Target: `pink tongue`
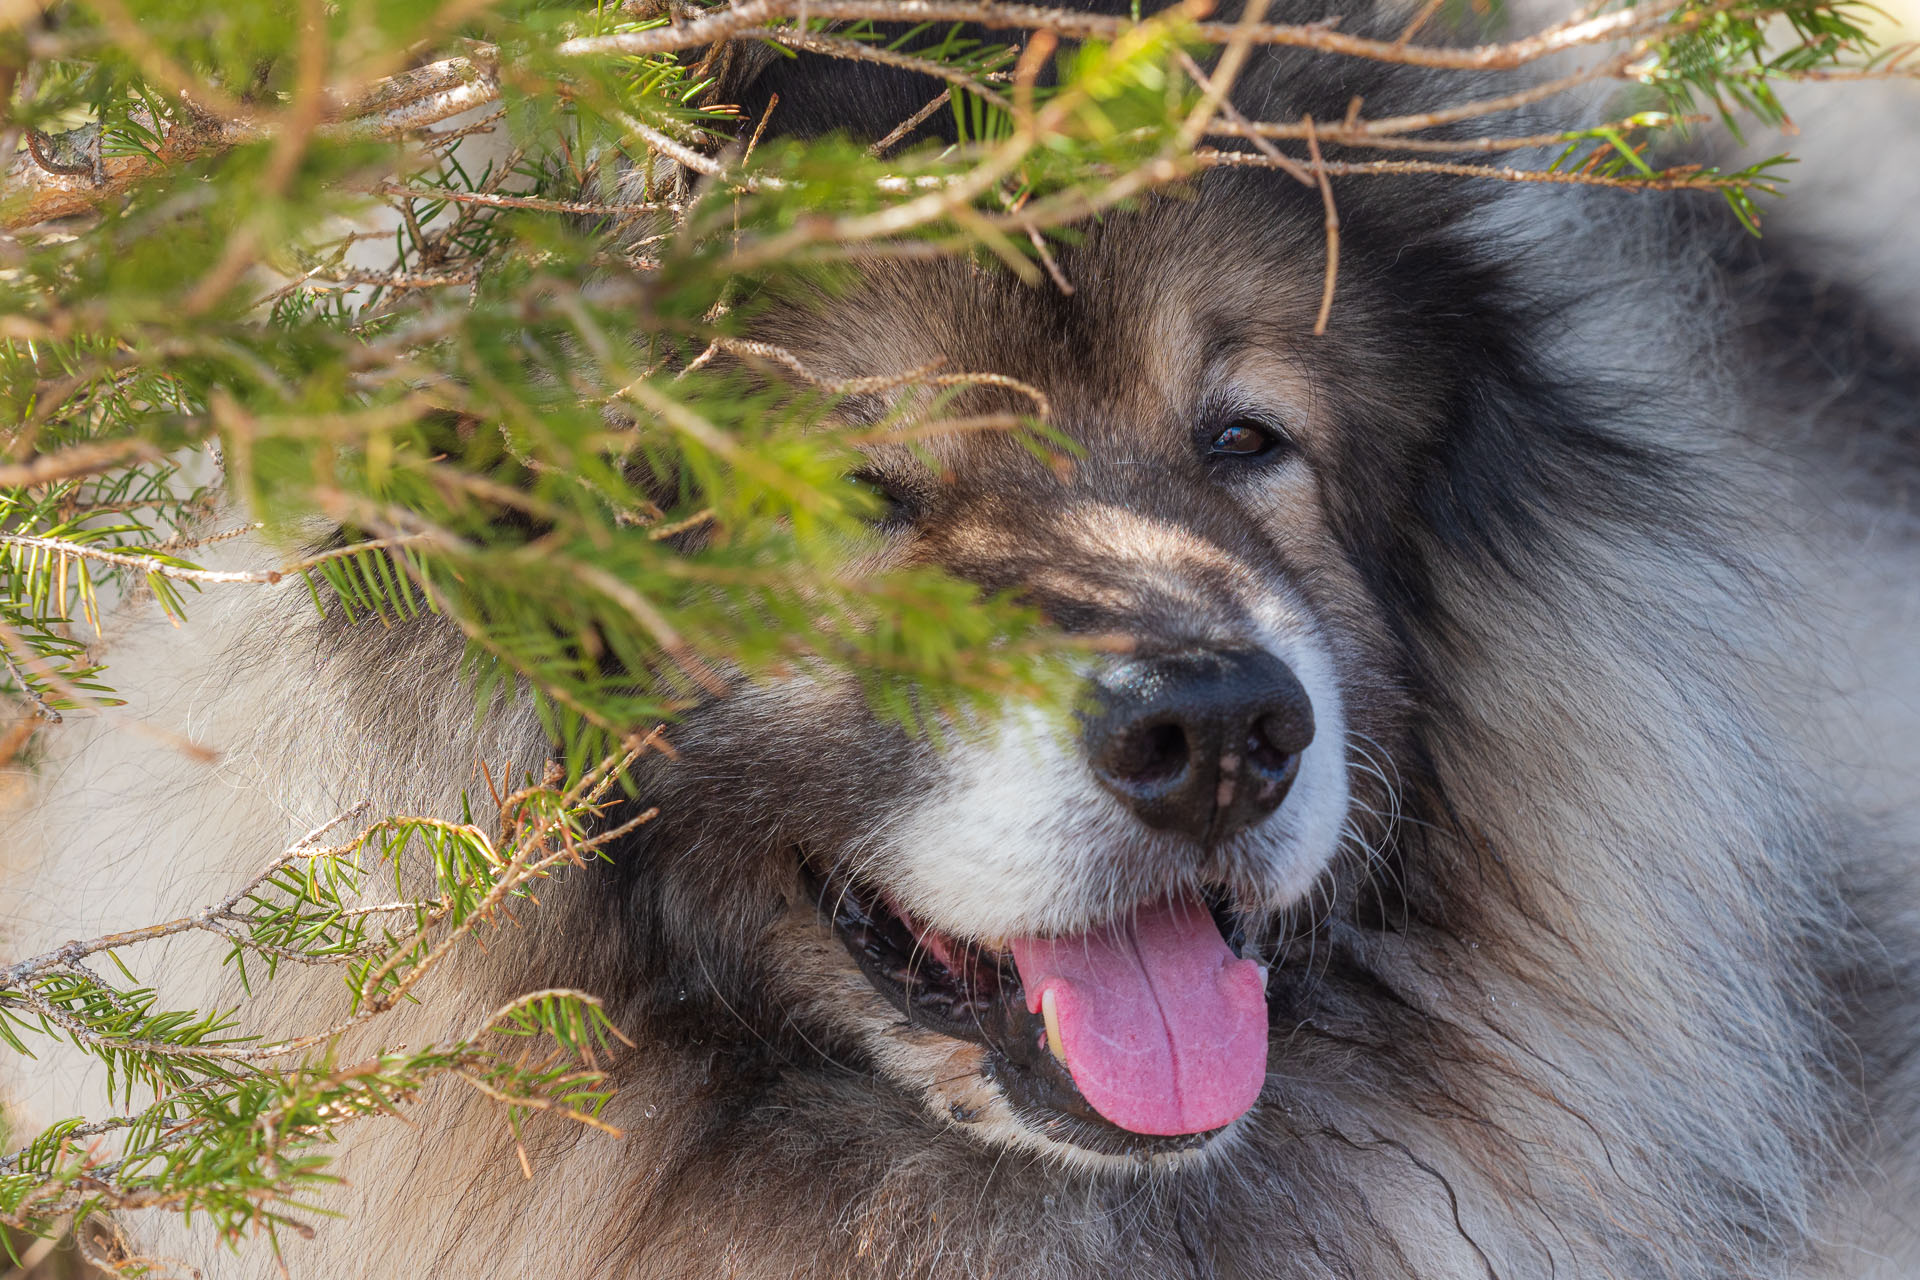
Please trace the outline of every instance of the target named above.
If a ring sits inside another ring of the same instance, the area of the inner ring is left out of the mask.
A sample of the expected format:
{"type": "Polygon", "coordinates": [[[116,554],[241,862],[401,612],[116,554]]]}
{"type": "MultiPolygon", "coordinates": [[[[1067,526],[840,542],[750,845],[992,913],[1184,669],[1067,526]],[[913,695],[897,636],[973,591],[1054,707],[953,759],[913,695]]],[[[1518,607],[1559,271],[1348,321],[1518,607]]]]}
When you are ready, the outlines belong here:
{"type": "Polygon", "coordinates": [[[1204,905],[1193,899],[1166,899],[1135,911],[1126,921],[1083,934],[1058,938],[1021,938],[1010,941],[1030,1012],[1040,1013],[1045,993],[1052,990],[1067,1066],[1077,1088],[1100,1115],[1121,1128],[1147,1135],[1178,1135],[1217,1129],[1243,1114],[1256,1100],[1265,1078],[1268,1020],[1263,974],[1255,962],[1235,958],[1204,905]]]}

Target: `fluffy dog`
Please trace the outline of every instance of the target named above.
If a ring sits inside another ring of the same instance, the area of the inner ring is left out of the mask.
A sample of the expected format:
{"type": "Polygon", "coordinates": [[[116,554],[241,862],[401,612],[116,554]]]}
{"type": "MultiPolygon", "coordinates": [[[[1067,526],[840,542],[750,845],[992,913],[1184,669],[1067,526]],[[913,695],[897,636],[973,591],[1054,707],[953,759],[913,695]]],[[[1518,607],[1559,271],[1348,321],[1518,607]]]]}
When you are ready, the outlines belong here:
{"type": "MultiPolygon", "coordinates": [[[[1857,302],[1704,206],[1640,195],[1365,177],[1339,185],[1342,260],[1330,331],[1314,337],[1324,249],[1320,196],[1278,174],[1218,169],[1182,192],[1103,219],[1057,255],[1072,294],[959,262],[867,263],[850,295],[778,300],[756,333],[831,379],[944,362],[1037,386],[1081,454],[1063,471],[988,433],[872,451],[862,478],[886,496],[878,555],[1021,593],[1067,631],[1125,637],[1127,651],[1091,664],[1083,731],[1070,736],[1016,708],[944,751],[875,719],[856,688],[813,678],[739,690],[686,716],[640,790],[662,812],[599,869],[543,892],[542,927],[510,931],[413,1015],[420,1038],[526,989],[563,984],[601,992],[638,1048],[615,1066],[623,1143],[548,1132],[523,1183],[490,1106],[435,1096],[419,1124],[348,1131],[341,1222],[288,1248],[307,1275],[1455,1278],[1908,1276],[1920,1257],[1899,1219],[1913,1198],[1908,921],[1914,875],[1913,564],[1910,512],[1920,363],[1857,302]]],[[[217,774],[99,730],[61,741],[9,843],[12,951],[213,901],[274,847],[366,793],[393,810],[451,809],[481,758],[538,766],[545,741],[522,711],[472,727],[454,639],[428,625],[341,633],[297,601],[247,597],[199,609],[186,642],[151,616],[122,619],[111,656],[148,705],[228,749],[217,774]]],[[[1272,50],[1252,60],[1235,98],[1255,118],[1414,111],[1459,90],[1417,72],[1272,50]]],[[[908,72],[776,62],[736,87],[749,106],[780,93],[780,129],[884,134],[931,96],[908,72]]],[[[15,1079],[14,1101],[39,1121],[99,1103],[50,1064],[15,1079]]],[[[224,1276],[266,1267],[165,1227],[156,1244],[224,1276]]],[[[181,945],[162,971],[170,994],[210,964],[181,945]]],[[[279,997],[310,1022],[337,997],[319,983],[279,997]]],[[[1404,19],[1352,11],[1341,29],[1394,33],[1404,19]]]]}

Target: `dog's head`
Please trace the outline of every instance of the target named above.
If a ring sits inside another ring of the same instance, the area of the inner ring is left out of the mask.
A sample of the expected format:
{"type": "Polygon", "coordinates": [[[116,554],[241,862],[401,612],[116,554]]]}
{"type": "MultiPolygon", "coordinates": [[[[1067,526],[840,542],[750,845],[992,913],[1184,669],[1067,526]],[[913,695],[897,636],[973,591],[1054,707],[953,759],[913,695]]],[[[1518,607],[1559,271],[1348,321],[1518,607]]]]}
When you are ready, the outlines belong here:
{"type": "MultiPolygon", "coordinates": [[[[869,264],[850,293],[769,307],[753,335],[832,382],[927,366],[991,373],[1018,384],[972,388],[965,411],[1028,411],[1027,387],[1043,393],[1073,455],[1065,466],[1001,432],[965,431],[870,448],[858,477],[884,499],[868,564],[929,564],[1032,603],[1063,630],[1100,640],[1071,724],[1012,705],[990,723],[953,725],[939,746],[877,720],[851,681],[790,680],[737,691],[672,730],[680,761],[662,769],[646,797],[664,813],[634,864],[642,932],[662,940],[662,969],[707,976],[763,1035],[795,1034],[831,1059],[857,1061],[918,1100],[932,1121],[1087,1164],[1190,1159],[1254,1108],[1267,1077],[1270,988],[1294,980],[1324,914],[1379,901],[1395,761],[1405,757],[1407,664],[1387,594],[1419,591],[1420,560],[1406,513],[1474,386],[1467,368],[1497,352],[1491,325],[1450,315],[1439,299],[1473,295],[1488,269],[1388,222],[1357,201],[1348,224],[1375,232],[1345,259],[1335,332],[1314,337],[1325,247],[1318,195],[1221,173],[1192,193],[1109,218],[1058,254],[1072,293],[964,263],[869,264]],[[1381,288],[1391,257],[1406,288],[1381,288]]],[[[856,424],[898,408],[877,394],[843,407],[856,424]]]]}

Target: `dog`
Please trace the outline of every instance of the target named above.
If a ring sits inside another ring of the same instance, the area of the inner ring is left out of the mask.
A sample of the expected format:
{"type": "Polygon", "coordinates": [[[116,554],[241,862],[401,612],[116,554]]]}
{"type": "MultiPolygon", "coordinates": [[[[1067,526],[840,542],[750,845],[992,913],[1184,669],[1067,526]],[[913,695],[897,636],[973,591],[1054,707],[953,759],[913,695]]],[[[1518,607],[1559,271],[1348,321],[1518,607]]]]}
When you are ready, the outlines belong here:
{"type": "MultiPolygon", "coordinates": [[[[423,1042],[528,989],[593,990],[635,1046],[612,1062],[619,1142],[557,1125],[528,1129],[526,1181],[494,1104],[432,1089],[411,1116],[341,1130],[339,1220],[281,1244],[294,1275],[358,1276],[1527,1278],[1892,1277],[1920,1274],[1912,977],[1919,763],[1912,480],[1920,471],[1920,357],[1862,296],[1691,198],[1416,177],[1338,182],[1342,242],[1330,326],[1315,336],[1326,243],[1321,195],[1277,172],[1222,168],[1087,226],[1053,253],[1071,293],[962,260],[866,261],[845,294],[767,299],[752,336],[833,382],[942,362],[1037,388],[1074,456],[1061,467],[992,432],[873,447],[858,478],[881,498],[870,556],[1016,594],[1088,648],[1074,723],[1015,706],[930,739],[877,716],[854,680],[817,674],[737,687],[687,713],[639,768],[637,803],[660,812],[430,989],[383,1034],[423,1042]]],[[[224,754],[214,770],[98,725],[56,735],[6,838],[10,952],[215,902],[270,853],[351,803],[453,816],[482,759],[537,773],[550,749],[531,711],[508,704],[476,726],[456,636],[432,619],[378,631],[315,618],[303,595],[210,596],[182,632],[132,607],[109,635],[115,678],[224,754]]],[[[805,57],[746,66],[729,91],[779,134],[884,136],[938,90],[908,71],[805,57]]],[[[1233,97],[1252,119],[1418,109],[1459,88],[1416,70],[1269,49],[1251,58],[1233,97]]],[[[53,1057],[10,1067],[8,1102],[28,1124],[105,1111],[98,1083],[53,1057]]],[[[222,1277],[272,1273],[260,1244],[236,1252],[172,1221],[128,1221],[142,1247],[222,1277]]],[[[156,969],[170,1002],[218,998],[217,951],[177,942],[156,969]]],[[[270,1013],[310,1024],[344,1002],[334,977],[293,975],[262,997],[270,1013]]],[[[1394,35],[1406,16],[1350,5],[1341,30],[1394,35]]],[[[1020,392],[983,385],[962,403],[1025,413],[1020,392]]],[[[836,411],[855,426],[897,407],[877,392],[836,411]]]]}

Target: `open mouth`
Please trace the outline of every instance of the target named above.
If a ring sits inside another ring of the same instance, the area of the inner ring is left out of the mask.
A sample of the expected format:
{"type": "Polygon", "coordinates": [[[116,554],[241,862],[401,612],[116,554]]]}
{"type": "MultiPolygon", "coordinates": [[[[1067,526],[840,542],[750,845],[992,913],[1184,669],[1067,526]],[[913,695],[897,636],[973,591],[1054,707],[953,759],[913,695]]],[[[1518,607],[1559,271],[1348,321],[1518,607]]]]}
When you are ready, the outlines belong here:
{"type": "Polygon", "coordinates": [[[985,1067],[1023,1123],[1053,1139],[1115,1155],[1181,1151],[1201,1146],[1251,1107],[1265,1081],[1268,1030],[1265,968],[1239,954],[1245,939],[1223,895],[1169,897],[1146,903],[1078,934],[979,941],[949,936],[916,919],[883,892],[804,864],[820,907],[869,981],[913,1026],[979,1044],[987,1050],[985,1067]]]}

